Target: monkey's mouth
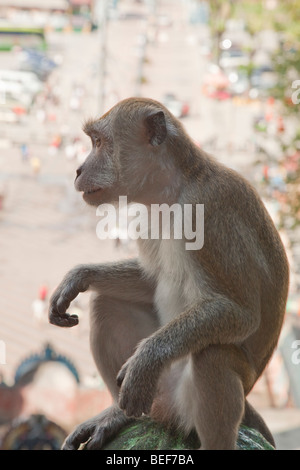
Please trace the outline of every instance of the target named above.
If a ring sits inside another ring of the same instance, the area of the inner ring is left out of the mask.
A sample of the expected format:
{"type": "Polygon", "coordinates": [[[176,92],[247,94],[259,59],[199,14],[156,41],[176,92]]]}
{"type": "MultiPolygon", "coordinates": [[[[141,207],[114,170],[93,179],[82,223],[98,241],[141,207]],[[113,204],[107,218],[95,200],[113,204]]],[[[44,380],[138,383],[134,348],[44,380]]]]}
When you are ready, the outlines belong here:
{"type": "Polygon", "coordinates": [[[103,188],[99,188],[97,189],[86,191],[83,192],[83,195],[88,195],[97,193],[101,191],[102,189],[103,188]]]}
{"type": "Polygon", "coordinates": [[[87,190],[89,191],[84,191],[82,197],[83,195],[83,199],[87,201],[93,201],[95,197],[96,196],[100,194],[102,190],[102,188],[97,188],[99,189],[87,190]]]}

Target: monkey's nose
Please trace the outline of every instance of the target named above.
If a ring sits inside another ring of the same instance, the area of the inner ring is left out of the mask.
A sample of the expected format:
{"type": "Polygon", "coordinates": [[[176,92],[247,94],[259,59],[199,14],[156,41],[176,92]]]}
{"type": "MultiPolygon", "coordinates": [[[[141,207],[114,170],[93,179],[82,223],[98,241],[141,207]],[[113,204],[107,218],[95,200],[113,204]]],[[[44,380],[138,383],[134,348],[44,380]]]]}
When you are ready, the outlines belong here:
{"type": "Polygon", "coordinates": [[[81,175],[82,171],[82,166],[80,167],[76,170],[76,179],[81,175]]]}

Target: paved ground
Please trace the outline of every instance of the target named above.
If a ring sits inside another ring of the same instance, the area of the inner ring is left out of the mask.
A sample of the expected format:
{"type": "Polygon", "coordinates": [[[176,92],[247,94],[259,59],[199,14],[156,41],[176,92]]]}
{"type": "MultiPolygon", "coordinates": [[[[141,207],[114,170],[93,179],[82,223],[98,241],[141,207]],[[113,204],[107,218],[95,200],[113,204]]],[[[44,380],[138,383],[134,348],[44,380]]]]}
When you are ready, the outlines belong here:
{"type": "MultiPolygon", "coordinates": [[[[67,140],[80,135],[83,147],[88,145],[81,131],[83,120],[98,113],[97,98],[100,92],[97,71],[99,60],[99,39],[97,35],[81,35],[70,33],[66,35],[51,35],[50,40],[52,50],[63,57],[63,65],[53,74],[52,87],[58,86],[60,105],[56,107],[48,103],[47,112],[56,116],[45,123],[38,121],[35,113],[19,125],[1,125],[0,183],[6,192],[5,208],[0,214],[1,239],[0,244],[0,275],[2,290],[0,301],[0,339],[6,343],[6,365],[0,366],[0,370],[8,382],[12,380],[15,368],[24,357],[41,349],[49,341],[59,352],[71,357],[83,378],[95,375],[95,368],[91,359],[88,342],[89,326],[87,315],[83,314],[78,329],[62,330],[48,324],[45,316],[39,319],[33,315],[32,304],[42,284],[46,284],[51,292],[67,270],[76,264],[84,262],[99,262],[133,255],[123,250],[117,250],[112,241],[99,241],[96,236],[97,219],[93,210],[86,207],[73,189],[73,181],[78,160],[66,158],[65,149],[53,153],[49,145],[56,134],[65,135],[67,140]],[[29,161],[23,163],[19,146],[25,142],[29,143],[30,157],[39,157],[41,166],[39,174],[35,176],[29,161]],[[84,87],[83,103],[78,111],[69,109],[75,82],[84,87]]],[[[189,102],[191,107],[190,116],[183,121],[193,138],[205,146],[209,139],[216,138],[218,158],[251,178],[254,174],[252,163],[256,157],[244,149],[245,143],[251,141],[251,121],[260,106],[256,102],[251,106],[231,101],[220,103],[209,100],[201,94],[201,87],[207,66],[207,58],[199,53],[199,45],[207,36],[207,30],[203,28],[195,29],[182,20],[185,14],[180,2],[165,1],[161,13],[167,13],[173,22],[173,26],[160,28],[153,43],[149,42],[146,48],[146,60],[141,71],[139,54],[146,25],[144,21],[112,21],[109,25],[105,107],[109,108],[114,102],[137,93],[161,100],[165,93],[172,92],[189,102]],[[137,74],[142,72],[146,80],[142,86],[137,85],[137,74]],[[241,151],[232,150],[241,147],[241,151]]],[[[276,432],[279,448],[299,448],[300,411],[296,409],[271,409],[263,379],[249,398],[261,411],[272,431],[276,432]]],[[[4,57],[7,63],[15,64],[15,57],[11,54],[4,57]]],[[[87,302],[87,295],[79,298],[83,309],[87,302]]],[[[131,8],[131,2],[125,2],[125,7],[131,8]]]]}

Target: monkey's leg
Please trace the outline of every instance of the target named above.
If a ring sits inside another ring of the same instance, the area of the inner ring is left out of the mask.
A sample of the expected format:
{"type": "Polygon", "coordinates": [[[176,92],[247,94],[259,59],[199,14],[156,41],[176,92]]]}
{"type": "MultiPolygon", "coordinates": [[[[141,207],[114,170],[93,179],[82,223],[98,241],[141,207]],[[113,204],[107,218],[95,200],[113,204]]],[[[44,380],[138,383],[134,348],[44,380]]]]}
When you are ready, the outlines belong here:
{"type": "Polygon", "coordinates": [[[107,385],[114,399],[118,401],[119,393],[116,377],[122,366],[133,353],[137,345],[142,339],[147,337],[153,333],[158,327],[158,320],[152,304],[141,302],[125,302],[124,300],[113,298],[103,295],[96,295],[91,299],[90,320],[90,338],[91,350],[96,364],[101,376],[107,385]]]}
{"type": "Polygon", "coordinates": [[[186,357],[191,353],[198,353],[213,344],[224,344],[224,347],[240,343],[256,330],[259,319],[259,315],[254,308],[249,309],[243,308],[228,298],[217,294],[212,298],[202,299],[199,303],[170,321],[144,340],[140,342],[135,352],[122,367],[116,379],[121,388],[120,392],[119,405],[128,416],[140,416],[144,413],[149,414],[157,389],[159,378],[164,369],[178,359],[186,357]]]}
{"type": "Polygon", "coordinates": [[[98,415],[80,424],[77,428],[67,439],[64,445],[64,450],[77,449],[83,443],[89,440],[86,446],[87,449],[99,449],[106,441],[112,437],[127,423],[131,421],[117,405],[119,390],[116,379],[117,374],[124,362],[132,355],[137,344],[140,340],[149,335],[157,328],[156,318],[151,304],[126,302],[98,294],[91,299],[91,313],[90,332],[91,349],[94,359],[101,376],[110,390],[115,403],[98,415]]]}
{"type": "Polygon", "coordinates": [[[200,353],[192,355],[193,387],[195,396],[192,406],[192,411],[194,418],[194,425],[199,436],[202,450],[235,450],[239,426],[242,420],[244,414],[245,400],[245,383],[252,379],[253,375],[253,371],[250,365],[244,360],[242,351],[240,352],[241,358],[237,357],[239,353],[237,348],[229,346],[211,346],[200,353]]]}

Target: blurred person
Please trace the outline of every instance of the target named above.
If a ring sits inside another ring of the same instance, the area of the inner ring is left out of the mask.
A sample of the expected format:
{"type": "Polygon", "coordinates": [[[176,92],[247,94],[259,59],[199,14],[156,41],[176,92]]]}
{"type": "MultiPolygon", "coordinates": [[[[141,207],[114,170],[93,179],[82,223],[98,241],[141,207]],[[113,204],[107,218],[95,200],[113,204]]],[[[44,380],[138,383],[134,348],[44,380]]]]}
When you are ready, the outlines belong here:
{"type": "Polygon", "coordinates": [[[29,157],[29,149],[27,144],[26,143],[22,143],[24,144],[21,144],[20,148],[22,160],[23,162],[27,162],[29,157]]]}
{"type": "Polygon", "coordinates": [[[38,298],[34,300],[32,304],[32,308],[34,320],[40,323],[46,319],[46,302],[38,298]]]}
{"type": "Polygon", "coordinates": [[[67,159],[69,160],[73,160],[76,156],[76,147],[73,143],[69,143],[71,144],[66,145],[65,150],[65,154],[67,159]]]}
{"type": "Polygon", "coordinates": [[[46,112],[44,109],[41,108],[37,110],[36,115],[37,120],[42,124],[44,124],[46,120],[47,117],[46,112]]]}
{"type": "Polygon", "coordinates": [[[269,180],[269,167],[266,163],[263,167],[263,172],[262,170],[263,176],[262,175],[263,182],[268,182],[269,180]]]}
{"type": "Polygon", "coordinates": [[[54,148],[58,149],[60,148],[62,144],[62,140],[61,136],[57,134],[57,135],[54,136],[52,142],[51,141],[51,146],[56,147],[54,148]]]}
{"type": "Polygon", "coordinates": [[[37,298],[33,301],[32,306],[33,315],[35,320],[39,323],[40,323],[46,319],[45,314],[46,314],[47,306],[48,287],[44,284],[42,284],[39,289],[37,298]]]}
{"type": "Polygon", "coordinates": [[[80,101],[79,97],[74,94],[73,94],[70,99],[69,106],[72,111],[78,111],[80,108],[80,101]]]}
{"type": "Polygon", "coordinates": [[[32,167],[33,175],[36,176],[40,173],[41,163],[39,158],[37,157],[32,157],[30,161],[31,167],[32,167]]]}
{"type": "Polygon", "coordinates": [[[40,300],[45,301],[46,301],[48,293],[48,287],[44,284],[42,285],[41,286],[39,290],[39,296],[40,300]]]}
{"type": "Polygon", "coordinates": [[[4,206],[5,196],[5,191],[4,187],[0,187],[0,211],[3,210],[4,206]]]}

